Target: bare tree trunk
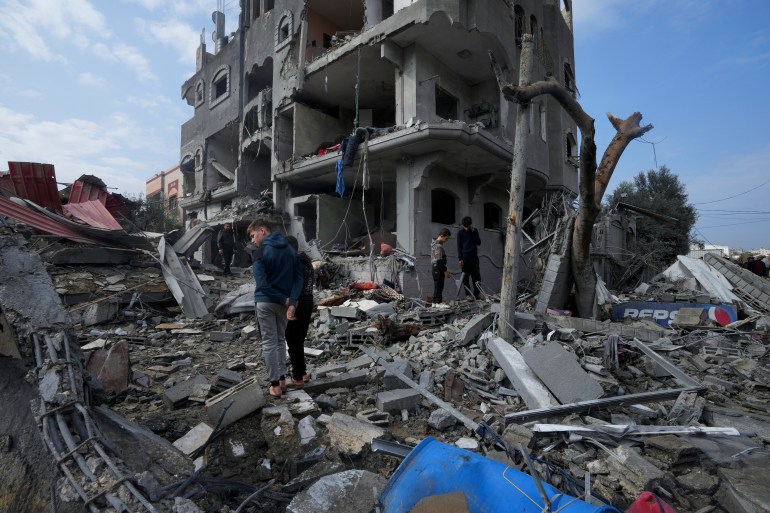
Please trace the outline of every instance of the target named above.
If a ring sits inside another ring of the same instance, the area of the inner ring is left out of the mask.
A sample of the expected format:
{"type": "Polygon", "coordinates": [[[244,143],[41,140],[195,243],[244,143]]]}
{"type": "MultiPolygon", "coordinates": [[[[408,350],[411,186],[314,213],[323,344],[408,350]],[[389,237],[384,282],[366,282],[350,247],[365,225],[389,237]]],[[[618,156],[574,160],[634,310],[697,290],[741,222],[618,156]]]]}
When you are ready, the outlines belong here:
{"type": "MultiPolygon", "coordinates": [[[[524,194],[525,189],[530,122],[529,115],[531,104],[527,103],[518,103],[515,139],[511,177],[511,183],[504,253],[504,259],[501,294],[501,309],[498,327],[501,338],[509,342],[513,342],[513,325],[515,317],[515,309],[517,296],[518,270],[521,251],[524,194]]],[[[531,81],[533,61],[533,41],[531,35],[525,34],[522,39],[519,80],[520,86],[528,85],[531,81]]]]}
{"type": "MultiPolygon", "coordinates": [[[[549,80],[517,85],[505,82],[500,68],[490,50],[489,56],[501,91],[507,100],[522,105],[528,105],[535,97],[545,94],[551,95],[571,117],[581,131],[579,188],[580,200],[578,214],[573,231],[571,263],[575,284],[578,315],[582,317],[591,317],[594,312],[596,277],[590,252],[590,245],[594,224],[600,212],[600,204],[619,159],[630,142],[652,129],[652,125],[639,126],[643,115],[636,112],[623,121],[608,113],[608,118],[616,129],[616,134],[604,153],[600,165],[596,164],[595,121],[584,110],[568,90],[555,80],[549,80]]],[[[509,242],[507,237],[505,249],[507,262],[509,247],[509,242]]],[[[506,284],[504,272],[503,291],[510,287],[506,284]]],[[[517,144],[519,135],[517,126],[517,144]]],[[[517,157],[514,152],[514,163],[517,157]]],[[[505,311],[501,304],[501,312],[505,311]]],[[[524,56],[522,49],[522,61],[524,56]]]]}

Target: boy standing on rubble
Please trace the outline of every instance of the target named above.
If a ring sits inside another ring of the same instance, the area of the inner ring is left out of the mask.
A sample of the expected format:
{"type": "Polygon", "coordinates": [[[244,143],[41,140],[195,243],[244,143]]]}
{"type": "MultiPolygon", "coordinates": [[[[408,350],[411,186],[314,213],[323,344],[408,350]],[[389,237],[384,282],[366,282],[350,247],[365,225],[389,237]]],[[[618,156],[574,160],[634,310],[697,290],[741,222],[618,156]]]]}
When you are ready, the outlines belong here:
{"type": "Polygon", "coordinates": [[[222,229],[218,234],[217,239],[217,243],[220,255],[222,255],[223,260],[224,272],[225,275],[230,275],[231,271],[230,266],[232,261],[236,243],[235,240],[235,236],[231,223],[225,223],[222,229]]]}
{"type": "Polygon", "coordinates": [[[301,292],[299,296],[294,320],[289,320],[285,333],[292,370],[292,386],[300,388],[310,379],[307,373],[304,352],[304,342],[306,338],[311,320],[314,304],[313,290],[315,278],[315,272],[311,261],[305,252],[299,252],[297,239],[291,235],[285,238],[298,255],[303,274],[303,283],[301,292]]]}
{"type": "Polygon", "coordinates": [[[462,286],[468,295],[466,299],[473,300],[480,298],[481,292],[478,288],[478,284],[481,280],[480,273],[480,266],[477,247],[481,244],[478,230],[472,226],[472,221],[471,217],[467,216],[462,219],[462,226],[457,235],[457,249],[459,262],[463,275],[462,286]]]}
{"type": "Polygon", "coordinates": [[[449,277],[450,274],[447,268],[447,259],[443,244],[451,236],[451,232],[446,228],[442,228],[436,238],[431,243],[431,257],[432,273],[434,284],[434,290],[432,300],[434,304],[443,303],[443,293],[445,277],[449,277]]]}
{"type": "Polygon", "coordinates": [[[270,396],[281,397],[286,385],[285,333],[288,321],[294,320],[299,296],[303,286],[303,271],[296,253],[289,245],[281,233],[272,231],[270,224],[266,219],[256,219],[249,225],[247,232],[256,248],[252,254],[253,263],[252,267],[255,284],[255,312],[260,328],[262,349],[270,386],[268,392],[270,396]]]}

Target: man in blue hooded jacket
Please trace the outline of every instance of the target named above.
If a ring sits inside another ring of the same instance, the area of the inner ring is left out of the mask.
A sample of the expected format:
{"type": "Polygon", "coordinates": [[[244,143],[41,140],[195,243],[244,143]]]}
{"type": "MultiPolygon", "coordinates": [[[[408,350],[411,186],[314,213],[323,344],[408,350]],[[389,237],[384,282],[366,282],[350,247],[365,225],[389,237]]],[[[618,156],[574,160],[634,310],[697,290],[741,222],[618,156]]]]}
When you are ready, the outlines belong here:
{"type": "Polygon", "coordinates": [[[286,364],[286,348],[285,333],[288,320],[294,320],[298,299],[303,286],[304,274],[297,254],[289,245],[281,233],[272,231],[270,224],[266,219],[259,218],[253,221],[249,226],[247,232],[256,248],[252,254],[252,270],[256,285],[255,292],[255,312],[260,327],[263,355],[270,384],[269,395],[280,398],[285,388],[286,364]]]}

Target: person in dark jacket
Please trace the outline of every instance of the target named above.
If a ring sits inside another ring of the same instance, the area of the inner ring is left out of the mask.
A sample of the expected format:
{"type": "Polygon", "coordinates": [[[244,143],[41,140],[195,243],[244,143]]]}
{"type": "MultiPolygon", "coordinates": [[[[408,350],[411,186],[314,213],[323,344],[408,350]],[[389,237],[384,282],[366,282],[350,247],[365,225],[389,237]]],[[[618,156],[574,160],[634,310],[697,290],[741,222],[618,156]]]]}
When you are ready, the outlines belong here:
{"type": "Polygon", "coordinates": [[[281,397],[286,385],[285,333],[288,321],[294,320],[299,296],[302,290],[304,275],[299,259],[295,251],[290,247],[281,233],[272,231],[270,224],[266,219],[257,219],[249,225],[247,232],[256,249],[252,253],[252,269],[255,282],[255,313],[260,327],[263,355],[270,384],[268,392],[270,396],[281,397]]]}
{"type": "Polygon", "coordinates": [[[285,337],[287,341],[292,373],[292,386],[301,387],[310,380],[307,373],[304,352],[304,342],[306,338],[311,320],[314,304],[313,290],[315,275],[311,260],[304,252],[299,252],[297,239],[291,235],[285,238],[288,243],[298,254],[303,273],[303,286],[299,296],[294,320],[289,321],[285,333],[285,337]]]}
{"type": "Polygon", "coordinates": [[[230,267],[235,249],[235,236],[230,223],[225,223],[222,230],[219,231],[217,238],[217,243],[220,256],[221,254],[223,259],[224,273],[226,275],[230,275],[231,271],[230,267]]]}
{"type": "Polygon", "coordinates": [[[449,277],[450,274],[447,268],[447,257],[443,245],[446,241],[451,236],[451,232],[446,228],[442,228],[436,238],[431,243],[431,257],[432,275],[434,282],[434,290],[432,300],[434,304],[443,302],[443,294],[445,277],[449,277]]]}
{"type": "Polygon", "coordinates": [[[477,248],[481,243],[479,234],[477,229],[472,226],[472,218],[467,216],[462,219],[462,228],[457,235],[457,251],[459,262],[463,275],[462,286],[468,295],[466,299],[474,300],[480,297],[481,293],[478,289],[477,283],[481,281],[480,272],[480,266],[477,248]]]}

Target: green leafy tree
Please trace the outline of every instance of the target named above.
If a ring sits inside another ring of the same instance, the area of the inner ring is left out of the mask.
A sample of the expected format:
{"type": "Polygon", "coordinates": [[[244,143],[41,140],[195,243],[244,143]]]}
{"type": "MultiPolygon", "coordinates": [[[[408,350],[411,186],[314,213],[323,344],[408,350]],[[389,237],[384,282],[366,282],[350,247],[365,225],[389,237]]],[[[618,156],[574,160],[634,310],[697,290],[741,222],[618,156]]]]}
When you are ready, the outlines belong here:
{"type": "Polygon", "coordinates": [[[675,222],[668,223],[642,215],[637,220],[636,248],[630,248],[644,262],[643,279],[647,279],[661,271],[676,260],[677,255],[685,255],[689,252],[690,244],[699,242],[690,233],[697,219],[697,212],[694,206],[688,202],[688,197],[685,186],[673,172],[664,165],[658,170],[652,170],[641,172],[630,181],[621,182],[607,201],[607,206],[613,210],[621,202],[659,214],[675,218],[675,222]]]}

